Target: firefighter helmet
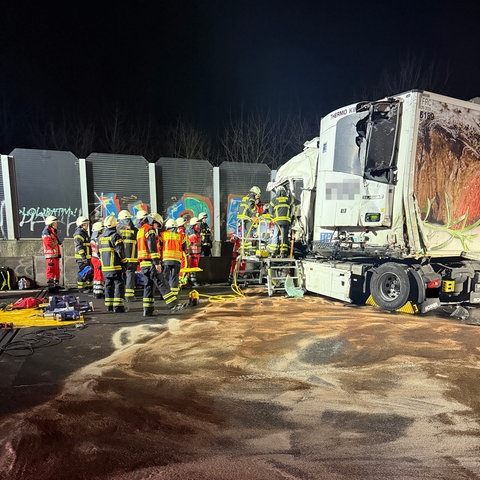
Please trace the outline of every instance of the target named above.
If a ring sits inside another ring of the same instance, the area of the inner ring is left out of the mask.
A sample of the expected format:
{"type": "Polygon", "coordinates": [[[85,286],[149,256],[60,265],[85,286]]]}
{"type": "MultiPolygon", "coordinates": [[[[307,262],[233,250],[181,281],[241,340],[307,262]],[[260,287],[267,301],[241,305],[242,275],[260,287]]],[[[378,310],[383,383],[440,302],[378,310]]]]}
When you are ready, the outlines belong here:
{"type": "Polygon", "coordinates": [[[58,221],[57,217],[50,215],[45,218],[45,225],[49,226],[50,225],[55,222],[59,222],[58,221]]]}
{"type": "Polygon", "coordinates": [[[206,212],[202,212],[198,215],[198,219],[201,220],[208,217],[207,213],[206,212]]]}
{"type": "Polygon", "coordinates": [[[118,222],[117,218],[113,215],[110,215],[106,217],[103,223],[106,228],[115,228],[118,226],[118,222]]]}
{"type": "Polygon", "coordinates": [[[131,213],[127,210],[121,210],[118,215],[118,220],[120,220],[131,219],[132,217],[131,213]]]}
{"type": "Polygon", "coordinates": [[[103,228],[103,222],[101,221],[96,221],[92,226],[92,232],[98,232],[102,230],[103,228]]]}
{"type": "Polygon", "coordinates": [[[257,186],[252,186],[250,190],[250,192],[255,193],[253,194],[260,195],[261,193],[261,191],[259,187],[257,186]]]}
{"type": "Polygon", "coordinates": [[[192,225],[192,226],[199,222],[199,219],[196,217],[192,217],[190,220],[190,225],[192,225]]]}
{"type": "Polygon", "coordinates": [[[161,225],[162,223],[163,225],[163,218],[160,214],[156,213],[151,213],[150,216],[154,222],[156,222],[161,225]]]}
{"type": "Polygon", "coordinates": [[[282,185],[280,185],[275,188],[275,194],[278,196],[286,196],[287,192],[284,186],[282,185]]]}
{"type": "Polygon", "coordinates": [[[177,226],[180,227],[178,226],[183,226],[185,223],[186,222],[184,217],[178,217],[176,220],[177,226]]]}
{"type": "Polygon", "coordinates": [[[136,219],[139,220],[145,219],[148,215],[148,213],[144,210],[138,210],[136,214],[136,219]]]}
{"type": "Polygon", "coordinates": [[[87,217],[83,216],[79,216],[76,220],[76,225],[79,226],[80,226],[86,223],[89,223],[89,219],[87,217]]]}
{"type": "Polygon", "coordinates": [[[166,229],[172,229],[177,227],[177,223],[173,218],[172,220],[171,218],[166,221],[165,226],[166,229]]]}

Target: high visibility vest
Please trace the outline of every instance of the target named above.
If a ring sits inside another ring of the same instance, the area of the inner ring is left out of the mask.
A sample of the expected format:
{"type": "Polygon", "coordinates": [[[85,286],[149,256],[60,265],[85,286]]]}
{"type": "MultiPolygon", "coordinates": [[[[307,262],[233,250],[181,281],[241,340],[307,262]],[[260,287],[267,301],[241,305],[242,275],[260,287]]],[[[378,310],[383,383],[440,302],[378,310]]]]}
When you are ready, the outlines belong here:
{"type": "Polygon", "coordinates": [[[77,259],[89,260],[91,257],[91,251],[90,238],[88,232],[81,227],[77,227],[74,233],[75,257],[77,259]]]}
{"type": "Polygon", "coordinates": [[[274,197],[270,203],[271,208],[270,209],[270,213],[274,222],[281,221],[286,221],[291,222],[291,202],[288,196],[278,196],[274,197]]]}
{"type": "Polygon", "coordinates": [[[181,262],[182,256],[182,249],[181,236],[176,231],[167,230],[160,233],[163,241],[162,256],[162,261],[176,261],[181,262]]]}
{"type": "Polygon", "coordinates": [[[122,265],[126,264],[127,260],[125,256],[124,247],[124,242],[122,236],[116,230],[106,229],[102,235],[98,238],[99,244],[99,255],[102,266],[102,272],[105,273],[118,271],[122,271],[122,265]]]}
{"type": "Polygon", "coordinates": [[[138,261],[140,261],[140,266],[147,266],[160,263],[160,254],[157,249],[157,236],[153,227],[145,222],[137,232],[137,249],[138,261]]]}
{"type": "Polygon", "coordinates": [[[92,258],[96,258],[99,259],[99,247],[98,243],[99,241],[99,237],[98,232],[93,232],[92,235],[90,243],[91,247],[91,254],[92,258]]]}
{"type": "Polygon", "coordinates": [[[124,241],[125,249],[125,255],[129,263],[130,262],[137,262],[137,234],[138,230],[133,226],[126,225],[121,227],[119,231],[124,241]]]}
{"type": "Polygon", "coordinates": [[[42,236],[43,250],[45,258],[58,258],[61,256],[60,251],[60,244],[58,238],[57,230],[50,225],[46,226],[42,232],[42,236]]]}

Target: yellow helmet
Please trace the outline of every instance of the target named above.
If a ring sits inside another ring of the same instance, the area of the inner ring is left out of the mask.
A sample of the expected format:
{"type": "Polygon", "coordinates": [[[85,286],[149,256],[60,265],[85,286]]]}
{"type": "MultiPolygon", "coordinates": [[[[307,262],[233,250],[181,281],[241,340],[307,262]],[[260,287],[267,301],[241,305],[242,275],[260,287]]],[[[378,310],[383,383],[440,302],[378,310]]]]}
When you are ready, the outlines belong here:
{"type": "Polygon", "coordinates": [[[49,226],[50,225],[55,222],[59,222],[58,221],[57,217],[50,215],[45,218],[45,225],[49,226]]]}
{"type": "Polygon", "coordinates": [[[131,219],[132,217],[131,213],[127,210],[121,210],[118,215],[118,220],[131,219]]]}
{"type": "Polygon", "coordinates": [[[101,221],[96,221],[92,226],[92,232],[97,232],[102,230],[103,228],[103,222],[101,221]]]}
{"type": "Polygon", "coordinates": [[[250,192],[255,193],[253,194],[260,195],[261,193],[261,191],[259,187],[257,186],[252,186],[250,190],[250,192]]]}
{"type": "Polygon", "coordinates": [[[103,223],[103,225],[107,228],[115,228],[118,226],[118,222],[117,218],[113,215],[110,215],[106,217],[103,223]]]}
{"type": "Polygon", "coordinates": [[[198,219],[201,220],[204,218],[207,218],[208,216],[206,212],[201,212],[200,214],[199,212],[198,219]]]}
{"type": "Polygon", "coordinates": [[[190,220],[190,225],[194,225],[199,222],[199,219],[196,217],[192,217],[190,220]]]}
{"type": "Polygon", "coordinates": [[[86,223],[89,223],[89,219],[87,217],[83,216],[79,216],[76,220],[76,225],[79,226],[80,226],[86,223]]]}

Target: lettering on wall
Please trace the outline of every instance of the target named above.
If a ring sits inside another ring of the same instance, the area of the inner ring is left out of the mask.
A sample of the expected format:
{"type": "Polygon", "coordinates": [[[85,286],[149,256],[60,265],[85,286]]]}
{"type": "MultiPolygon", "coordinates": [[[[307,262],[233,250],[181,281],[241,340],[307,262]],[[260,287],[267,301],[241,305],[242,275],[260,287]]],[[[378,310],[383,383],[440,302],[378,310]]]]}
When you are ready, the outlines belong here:
{"type": "Polygon", "coordinates": [[[46,217],[52,215],[58,218],[59,223],[66,225],[66,236],[71,236],[76,226],[76,219],[79,215],[79,208],[63,207],[52,208],[42,207],[21,207],[19,210],[19,226],[22,227],[25,225],[33,232],[37,224],[41,224],[43,228],[46,217]]]}

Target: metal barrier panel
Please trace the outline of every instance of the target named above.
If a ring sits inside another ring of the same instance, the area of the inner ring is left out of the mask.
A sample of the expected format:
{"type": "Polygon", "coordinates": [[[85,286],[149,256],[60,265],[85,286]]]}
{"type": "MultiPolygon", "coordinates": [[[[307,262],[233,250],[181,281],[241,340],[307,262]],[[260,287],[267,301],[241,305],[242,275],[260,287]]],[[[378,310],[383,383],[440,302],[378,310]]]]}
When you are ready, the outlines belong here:
{"type": "Polygon", "coordinates": [[[188,217],[198,216],[199,212],[207,212],[207,223],[212,227],[213,219],[213,167],[207,160],[189,159],[181,159],[162,157],[156,163],[157,196],[159,212],[165,217],[177,218],[184,215],[188,217]]]}
{"type": "Polygon", "coordinates": [[[79,214],[81,207],[78,160],[72,152],[28,149],[16,149],[10,154],[14,157],[15,179],[18,204],[19,233],[20,238],[41,238],[45,218],[49,215],[55,215],[59,220],[58,224],[59,236],[63,238],[72,236],[76,227],[75,221],[79,214]]]}
{"type": "Polygon", "coordinates": [[[150,210],[149,176],[147,160],[142,156],[99,153],[91,153],[86,160],[89,207],[89,216],[92,221],[113,214],[117,216],[120,210],[129,210],[134,216],[139,209],[150,210]]]}
{"type": "Polygon", "coordinates": [[[266,193],[266,187],[270,179],[271,171],[268,165],[239,162],[224,162],[219,166],[220,174],[220,206],[222,230],[222,238],[228,238],[230,234],[235,233],[237,220],[236,219],[238,207],[241,200],[249,191],[252,186],[258,186],[262,191],[261,201],[268,203],[271,195],[266,193]]]}

